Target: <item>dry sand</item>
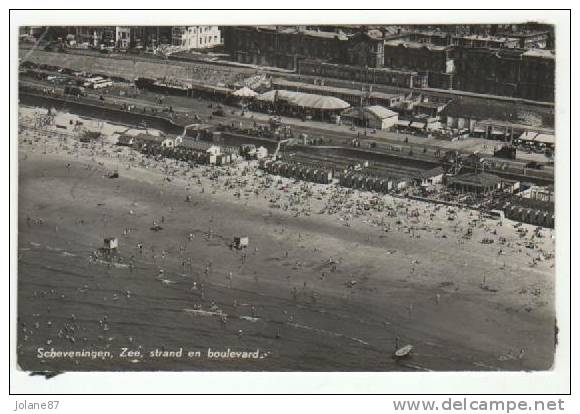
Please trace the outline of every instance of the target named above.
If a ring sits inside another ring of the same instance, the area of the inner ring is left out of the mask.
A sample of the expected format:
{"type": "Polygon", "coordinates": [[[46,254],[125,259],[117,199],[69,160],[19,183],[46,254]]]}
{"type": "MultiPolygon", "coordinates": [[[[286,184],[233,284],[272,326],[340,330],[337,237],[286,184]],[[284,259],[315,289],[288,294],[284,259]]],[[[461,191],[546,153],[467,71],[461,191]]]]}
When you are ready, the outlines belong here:
{"type": "MultiPolygon", "coordinates": [[[[256,174],[256,168],[243,164],[233,168],[191,167],[171,160],[155,162],[127,148],[117,150],[109,142],[83,148],[75,141],[60,142],[48,133],[35,137],[25,130],[20,135],[19,167],[18,362],[24,370],[251,370],[358,371],[425,370],[527,370],[550,369],[554,346],[554,242],[551,230],[544,229],[535,249],[524,247],[534,228],[523,224],[529,235],[521,238],[513,222],[479,218],[478,211],[458,210],[454,221],[448,220],[448,210],[431,204],[256,174]],[[123,264],[111,265],[91,258],[107,236],[118,237],[123,264]],[[38,348],[57,351],[110,350],[111,358],[38,358],[38,348]],[[259,359],[207,359],[207,350],[259,351],[259,359]],[[189,351],[200,351],[201,357],[151,358],[150,350],[178,350],[189,351]],[[391,357],[396,343],[415,345],[413,358],[398,363],[391,357]],[[229,247],[236,235],[249,235],[250,247],[242,252],[229,247]],[[121,357],[122,347],[141,352],[141,356],[121,357]],[[470,221],[474,219],[472,239],[463,239],[470,221]],[[164,228],[156,232],[150,229],[155,221],[164,228]],[[106,177],[117,168],[119,179],[106,177]],[[481,244],[483,237],[495,240],[493,244],[481,244]],[[381,212],[371,206],[371,202],[384,207],[381,212]],[[531,267],[533,258],[545,258],[531,267]]],[[[31,119],[24,111],[22,120],[31,119]]]]}

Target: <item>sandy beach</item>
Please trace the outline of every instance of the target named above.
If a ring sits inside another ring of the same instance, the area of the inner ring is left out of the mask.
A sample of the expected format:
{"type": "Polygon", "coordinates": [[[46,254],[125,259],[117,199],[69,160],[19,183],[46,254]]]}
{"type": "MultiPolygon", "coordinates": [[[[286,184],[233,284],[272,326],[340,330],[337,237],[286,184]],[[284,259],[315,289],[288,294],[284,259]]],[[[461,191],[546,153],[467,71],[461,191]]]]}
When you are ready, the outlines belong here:
{"type": "MultiPolygon", "coordinates": [[[[534,238],[535,226],[485,218],[477,211],[447,207],[391,196],[302,182],[263,174],[255,164],[245,162],[229,167],[190,166],[183,162],[147,158],[132,149],[114,146],[116,132],[129,128],[84,119],[85,127],[99,129],[105,136],[100,143],[82,146],[77,140],[54,137],[59,130],[52,125],[42,135],[23,127],[19,137],[19,163],[18,362],[22,369],[40,371],[109,370],[383,371],[436,370],[546,370],[552,366],[554,343],[554,230],[542,229],[534,238]],[[105,237],[118,237],[120,260],[111,264],[97,257],[105,237]],[[108,351],[107,357],[40,357],[39,347],[46,351],[108,351]],[[209,358],[207,350],[256,353],[258,357],[209,358]],[[413,344],[414,356],[402,362],[392,358],[396,346],[413,344]],[[243,250],[231,249],[234,236],[249,236],[249,247],[243,250]],[[177,351],[182,348],[184,356],[154,356],[155,351],[177,351]],[[112,171],[118,171],[119,178],[109,178],[112,171]]],[[[32,124],[35,109],[21,108],[21,124],[32,124]]],[[[68,125],[68,115],[59,114],[57,124],[68,125]]]]}

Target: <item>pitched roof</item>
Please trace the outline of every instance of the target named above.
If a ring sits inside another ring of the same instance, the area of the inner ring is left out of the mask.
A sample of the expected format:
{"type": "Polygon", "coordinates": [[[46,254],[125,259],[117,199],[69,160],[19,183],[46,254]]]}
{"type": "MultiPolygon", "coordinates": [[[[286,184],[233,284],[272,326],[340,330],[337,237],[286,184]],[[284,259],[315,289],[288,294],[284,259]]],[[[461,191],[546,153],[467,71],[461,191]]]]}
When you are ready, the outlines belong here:
{"type": "Polygon", "coordinates": [[[294,105],[307,108],[331,110],[332,109],[345,109],[351,106],[350,104],[338,98],[330,96],[325,96],[305,93],[282,90],[271,90],[257,97],[258,100],[263,101],[272,102],[276,99],[284,100],[294,105]]]}
{"type": "Polygon", "coordinates": [[[428,170],[422,171],[417,175],[418,177],[423,179],[435,177],[444,174],[444,169],[440,166],[436,167],[428,170]]]}
{"type": "MultiPolygon", "coordinates": [[[[378,105],[374,105],[372,106],[368,106],[364,107],[364,111],[380,119],[385,119],[399,115],[397,113],[386,108],[378,105]]],[[[352,107],[346,111],[343,115],[348,117],[349,116],[360,116],[361,111],[360,107],[352,107]]]]}
{"type": "Polygon", "coordinates": [[[441,114],[445,116],[449,116],[471,118],[477,120],[487,120],[506,121],[510,123],[517,123],[524,124],[536,127],[548,127],[553,125],[554,108],[549,108],[524,104],[518,102],[488,101],[484,101],[478,98],[460,96],[456,96],[443,110],[441,114]]]}
{"type": "Polygon", "coordinates": [[[399,115],[395,112],[390,110],[382,106],[376,105],[371,105],[373,106],[369,106],[365,107],[365,111],[366,110],[379,118],[383,119],[393,117],[393,116],[397,116],[399,115]]]}

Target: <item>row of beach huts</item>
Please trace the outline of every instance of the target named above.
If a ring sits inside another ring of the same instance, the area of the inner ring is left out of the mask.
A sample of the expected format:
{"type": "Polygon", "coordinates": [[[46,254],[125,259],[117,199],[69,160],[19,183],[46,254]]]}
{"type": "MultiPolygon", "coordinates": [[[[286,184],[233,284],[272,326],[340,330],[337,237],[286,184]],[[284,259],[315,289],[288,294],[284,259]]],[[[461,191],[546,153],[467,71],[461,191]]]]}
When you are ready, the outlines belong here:
{"type": "MultiPolygon", "coordinates": [[[[333,168],[330,164],[303,161],[295,161],[270,157],[258,151],[248,151],[248,144],[239,148],[218,145],[186,136],[157,136],[146,134],[139,134],[133,136],[121,135],[118,140],[118,144],[132,147],[148,155],[161,156],[198,164],[214,165],[218,166],[230,164],[242,159],[258,159],[260,168],[265,172],[275,175],[322,184],[336,183],[344,187],[380,193],[389,193],[401,191],[413,186],[423,186],[443,183],[443,169],[437,168],[422,172],[415,177],[379,175],[374,175],[372,170],[342,169],[333,168]]],[[[509,203],[502,208],[506,218],[522,222],[553,228],[554,224],[554,212],[543,208],[525,207],[521,205],[509,203]]]]}
{"type": "Polygon", "coordinates": [[[285,161],[269,159],[264,159],[260,161],[260,168],[269,173],[285,177],[299,179],[316,183],[327,184],[331,183],[333,179],[333,171],[330,169],[318,167],[313,165],[289,162],[285,161]]]}
{"type": "Polygon", "coordinates": [[[340,185],[345,187],[378,192],[383,193],[394,191],[403,190],[412,184],[412,179],[389,177],[385,177],[369,175],[358,172],[347,172],[340,175],[340,185]]]}
{"type": "Polygon", "coordinates": [[[318,183],[327,184],[332,183],[334,180],[344,187],[378,192],[383,193],[394,191],[402,190],[413,184],[413,180],[409,178],[402,178],[374,176],[354,171],[345,170],[339,171],[318,165],[306,163],[299,163],[288,161],[265,159],[260,162],[260,168],[271,174],[318,183]]]}
{"type": "Polygon", "coordinates": [[[117,143],[120,145],[129,146],[140,151],[145,154],[156,156],[162,156],[179,160],[211,165],[226,165],[235,161],[238,157],[237,150],[231,147],[225,147],[187,137],[178,136],[174,137],[166,136],[158,136],[147,134],[139,134],[134,136],[124,135],[120,136],[117,143]]]}
{"type": "Polygon", "coordinates": [[[554,212],[535,208],[528,208],[516,205],[507,205],[503,210],[506,218],[517,221],[531,224],[550,228],[554,228],[555,222],[555,217],[554,212]]]}

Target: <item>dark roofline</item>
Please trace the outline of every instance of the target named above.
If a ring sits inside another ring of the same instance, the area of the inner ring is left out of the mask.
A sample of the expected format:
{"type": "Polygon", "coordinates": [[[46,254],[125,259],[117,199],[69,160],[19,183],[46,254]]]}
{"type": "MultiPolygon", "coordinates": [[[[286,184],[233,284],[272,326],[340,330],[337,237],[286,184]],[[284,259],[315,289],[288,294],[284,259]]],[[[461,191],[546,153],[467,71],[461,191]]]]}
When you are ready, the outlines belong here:
{"type": "Polygon", "coordinates": [[[469,173],[460,175],[449,178],[452,185],[456,183],[463,184],[476,185],[487,186],[496,185],[501,182],[501,178],[495,175],[488,173],[469,173]]]}

